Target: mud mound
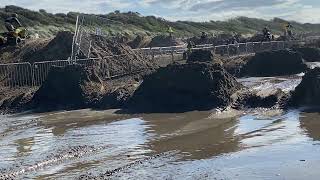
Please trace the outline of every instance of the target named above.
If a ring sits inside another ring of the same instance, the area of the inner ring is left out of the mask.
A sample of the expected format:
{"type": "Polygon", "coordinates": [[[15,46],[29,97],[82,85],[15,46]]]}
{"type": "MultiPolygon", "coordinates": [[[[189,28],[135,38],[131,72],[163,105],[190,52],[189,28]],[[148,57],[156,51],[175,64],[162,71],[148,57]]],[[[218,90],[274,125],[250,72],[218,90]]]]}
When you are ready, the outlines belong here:
{"type": "Polygon", "coordinates": [[[189,56],[187,61],[188,63],[195,62],[213,62],[214,58],[214,55],[212,51],[208,50],[204,50],[200,49],[200,50],[193,51],[189,56]]]}
{"type": "Polygon", "coordinates": [[[29,90],[29,91],[22,93],[18,95],[14,95],[4,100],[3,101],[0,107],[2,113],[15,113],[27,110],[27,109],[29,106],[33,95],[33,91],[29,90]]]}
{"type": "Polygon", "coordinates": [[[129,42],[128,44],[131,48],[135,49],[140,48],[144,48],[148,47],[150,43],[152,40],[153,39],[149,36],[146,36],[138,35],[134,40],[129,42]]]}
{"type": "Polygon", "coordinates": [[[243,56],[227,58],[221,58],[222,64],[223,62],[223,67],[232,75],[236,77],[240,77],[246,74],[244,73],[243,72],[243,67],[252,59],[253,55],[246,55],[248,56],[243,56]]]}
{"type": "Polygon", "coordinates": [[[149,47],[161,47],[176,46],[184,44],[182,41],[177,39],[173,37],[162,35],[158,35],[160,36],[155,36],[151,41],[148,46],[149,47]]]}
{"type": "Polygon", "coordinates": [[[0,49],[0,58],[1,62],[7,62],[5,63],[14,62],[31,62],[31,63],[40,61],[63,60],[70,58],[73,38],[73,34],[71,32],[63,31],[64,32],[59,32],[55,38],[51,40],[50,39],[46,39],[26,40],[26,42],[21,44],[17,46],[12,46],[4,47],[0,49]]]}
{"type": "Polygon", "coordinates": [[[304,62],[300,53],[289,50],[281,50],[277,51],[273,51],[258,53],[253,57],[249,61],[244,67],[243,70],[242,75],[249,76],[273,76],[290,75],[299,73],[303,72],[307,69],[307,65],[304,62]]]}
{"type": "Polygon", "coordinates": [[[148,69],[153,69],[158,67],[156,63],[148,59],[144,59],[141,55],[137,53],[133,50],[127,45],[122,43],[114,42],[104,37],[98,36],[92,36],[93,48],[91,57],[96,57],[102,59],[108,66],[111,75],[116,75],[120,74],[133,72],[148,69]]]}
{"type": "Polygon", "coordinates": [[[134,94],[129,103],[129,107],[133,108],[139,111],[150,112],[181,112],[195,110],[203,110],[218,107],[227,106],[231,101],[231,95],[242,87],[236,80],[236,79],[224,70],[221,65],[209,63],[192,63],[188,64],[173,64],[166,67],[158,69],[158,71],[145,78],[143,82],[134,94]]]}
{"type": "Polygon", "coordinates": [[[104,87],[102,82],[93,69],[89,68],[85,68],[84,66],[75,64],[76,65],[69,65],[64,67],[60,67],[56,66],[52,67],[45,82],[43,84],[35,94],[33,98],[32,102],[36,108],[52,109],[65,108],[81,108],[86,107],[96,101],[104,91],[104,87]]]}
{"type": "Polygon", "coordinates": [[[292,93],[292,95],[289,101],[289,105],[296,106],[305,106],[303,105],[319,106],[320,104],[320,90],[319,92],[320,86],[320,68],[316,68],[308,71],[302,79],[302,81],[295,89],[292,93]]]}
{"type": "Polygon", "coordinates": [[[48,44],[37,52],[32,55],[33,56],[28,57],[29,61],[29,62],[36,61],[43,61],[60,60],[64,60],[71,56],[72,46],[73,37],[73,33],[72,33],[68,31],[62,31],[57,34],[55,38],[51,40],[48,44]]]}
{"type": "Polygon", "coordinates": [[[35,40],[28,40],[24,43],[22,43],[16,46],[12,46],[0,47],[0,62],[3,63],[7,63],[26,62],[33,62],[33,56],[37,53],[44,47],[47,45],[50,40],[48,39],[39,39],[35,40]]]}
{"type": "Polygon", "coordinates": [[[320,62],[320,49],[316,48],[302,47],[304,48],[295,48],[294,50],[302,54],[303,59],[308,62],[320,62]]]}
{"type": "Polygon", "coordinates": [[[122,108],[128,101],[131,98],[138,86],[137,84],[127,84],[129,85],[125,85],[118,87],[117,87],[110,92],[105,95],[101,100],[98,106],[98,108],[103,109],[111,109],[122,108]]]}

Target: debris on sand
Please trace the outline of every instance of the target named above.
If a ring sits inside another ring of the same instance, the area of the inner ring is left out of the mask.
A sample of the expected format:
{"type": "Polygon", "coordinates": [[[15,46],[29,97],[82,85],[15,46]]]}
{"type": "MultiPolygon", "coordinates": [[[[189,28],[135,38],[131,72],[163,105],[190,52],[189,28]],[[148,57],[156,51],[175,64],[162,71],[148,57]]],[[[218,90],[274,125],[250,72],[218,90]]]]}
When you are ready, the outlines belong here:
{"type": "Polygon", "coordinates": [[[74,64],[63,67],[55,66],[54,65],[51,69],[44,83],[35,94],[32,100],[33,105],[37,108],[54,109],[65,108],[82,108],[87,107],[92,104],[96,103],[100,97],[104,92],[104,87],[102,82],[96,73],[93,68],[87,68],[81,65],[74,64]]]}
{"type": "Polygon", "coordinates": [[[290,50],[286,49],[288,50],[271,51],[258,53],[253,57],[248,62],[243,68],[243,70],[242,75],[247,76],[266,77],[275,76],[288,75],[297,74],[303,72],[307,70],[307,65],[305,64],[303,59],[300,53],[290,50]]]}
{"type": "Polygon", "coordinates": [[[135,109],[150,112],[180,112],[194,110],[202,110],[228,106],[231,101],[231,95],[243,87],[236,80],[236,79],[224,70],[221,65],[210,63],[198,63],[182,64],[173,64],[163,68],[158,69],[156,72],[146,77],[141,85],[135,92],[129,103],[129,107],[135,109]]]}
{"type": "Polygon", "coordinates": [[[198,49],[200,50],[196,50],[192,52],[189,56],[187,60],[188,63],[195,62],[213,62],[214,58],[214,53],[212,51],[208,50],[198,49]]]}
{"type": "Polygon", "coordinates": [[[307,62],[320,62],[320,49],[316,48],[304,47],[300,47],[302,48],[294,48],[294,50],[302,54],[303,59],[307,62]]]}
{"type": "Polygon", "coordinates": [[[292,93],[291,97],[289,101],[289,106],[319,106],[320,104],[320,90],[319,92],[320,84],[320,68],[317,67],[317,68],[310,70],[306,73],[302,79],[301,83],[298,85],[292,93]]]}

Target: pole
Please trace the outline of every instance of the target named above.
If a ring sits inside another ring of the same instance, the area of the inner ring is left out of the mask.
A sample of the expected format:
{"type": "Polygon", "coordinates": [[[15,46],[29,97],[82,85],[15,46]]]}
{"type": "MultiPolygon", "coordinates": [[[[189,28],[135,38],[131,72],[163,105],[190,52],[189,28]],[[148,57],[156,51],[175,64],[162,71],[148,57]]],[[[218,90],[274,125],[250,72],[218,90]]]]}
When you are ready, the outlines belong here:
{"type": "Polygon", "coordinates": [[[73,37],[72,50],[70,60],[73,61],[74,57],[74,49],[76,41],[76,39],[78,28],[79,16],[77,16],[76,23],[75,32],[73,37]]]}

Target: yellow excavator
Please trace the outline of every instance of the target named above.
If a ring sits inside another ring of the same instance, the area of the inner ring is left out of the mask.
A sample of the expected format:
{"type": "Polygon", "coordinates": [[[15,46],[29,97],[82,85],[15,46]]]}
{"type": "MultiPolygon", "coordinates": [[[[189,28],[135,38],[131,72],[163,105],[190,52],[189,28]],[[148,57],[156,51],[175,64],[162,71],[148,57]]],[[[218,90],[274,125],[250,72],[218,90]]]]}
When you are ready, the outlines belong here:
{"type": "Polygon", "coordinates": [[[2,33],[0,35],[0,46],[14,45],[12,46],[14,46],[19,44],[24,41],[27,37],[27,29],[23,27],[18,27],[13,31],[2,33]]]}

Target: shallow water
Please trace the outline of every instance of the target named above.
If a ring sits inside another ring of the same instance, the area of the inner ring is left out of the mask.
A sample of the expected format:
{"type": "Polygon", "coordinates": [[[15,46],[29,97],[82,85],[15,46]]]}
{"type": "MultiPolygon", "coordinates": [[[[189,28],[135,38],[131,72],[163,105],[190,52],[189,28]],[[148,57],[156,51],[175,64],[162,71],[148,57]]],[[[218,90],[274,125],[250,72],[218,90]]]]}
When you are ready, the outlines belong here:
{"type": "MultiPolygon", "coordinates": [[[[67,112],[56,112],[41,114],[24,114],[9,116],[1,116],[0,131],[0,167],[2,174],[21,179],[77,179],[82,175],[97,176],[121,167],[125,167],[107,177],[114,179],[275,179],[319,179],[320,173],[320,130],[319,111],[295,110],[284,112],[277,110],[254,109],[246,112],[242,112],[230,110],[226,112],[207,111],[203,112],[198,111],[178,114],[144,114],[130,115],[118,114],[113,111],[101,111],[83,110],[67,112]],[[142,162],[125,166],[136,161],[142,162]]],[[[238,80],[254,89],[268,89],[268,82],[277,87],[289,90],[297,85],[300,80],[299,76],[293,77],[244,79],[238,80]]]]}

